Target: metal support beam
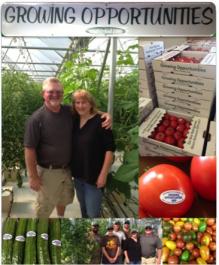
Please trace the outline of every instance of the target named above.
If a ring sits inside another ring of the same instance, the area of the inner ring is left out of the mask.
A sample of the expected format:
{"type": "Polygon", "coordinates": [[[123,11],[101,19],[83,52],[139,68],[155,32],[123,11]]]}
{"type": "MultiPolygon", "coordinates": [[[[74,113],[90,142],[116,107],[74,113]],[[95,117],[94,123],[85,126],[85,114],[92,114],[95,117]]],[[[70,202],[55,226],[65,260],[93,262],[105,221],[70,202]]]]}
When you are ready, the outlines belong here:
{"type": "MultiPolygon", "coordinates": [[[[62,63],[58,63],[44,62],[17,62],[15,63],[18,64],[28,64],[43,65],[56,65],[54,66],[59,65],[62,63]]],[[[2,64],[14,64],[15,62],[5,61],[6,62],[2,62],[2,64]]]]}
{"type": "MultiPolygon", "coordinates": [[[[36,72],[35,70],[21,69],[15,71],[28,72],[36,72]]],[[[56,71],[54,70],[37,70],[37,72],[48,72],[48,73],[51,72],[56,73],[56,71]]]]}
{"type": "MultiPolygon", "coordinates": [[[[39,50],[43,50],[60,51],[74,51],[73,49],[67,48],[52,47],[48,47],[32,46],[14,46],[4,45],[3,44],[2,49],[6,48],[6,49],[10,48],[8,49],[27,49],[34,50],[35,49],[39,50]]],[[[97,50],[93,49],[89,49],[85,52],[97,53],[95,52],[100,52],[105,53],[105,50],[97,50]]],[[[138,54],[138,52],[130,51],[130,53],[134,54],[138,54]]],[[[124,53],[127,51],[122,51],[120,52],[124,53]]]]}
{"type": "Polygon", "coordinates": [[[110,41],[110,37],[108,40],[106,49],[102,65],[101,64],[101,68],[98,80],[97,88],[98,94],[99,92],[100,86],[102,79],[106,63],[106,62],[108,55],[110,47],[111,39],[110,41]]]}
{"type": "Polygon", "coordinates": [[[111,54],[110,71],[109,89],[108,92],[108,113],[110,113],[113,120],[113,105],[114,89],[116,73],[116,64],[117,46],[117,38],[115,37],[111,37],[111,54]]]}

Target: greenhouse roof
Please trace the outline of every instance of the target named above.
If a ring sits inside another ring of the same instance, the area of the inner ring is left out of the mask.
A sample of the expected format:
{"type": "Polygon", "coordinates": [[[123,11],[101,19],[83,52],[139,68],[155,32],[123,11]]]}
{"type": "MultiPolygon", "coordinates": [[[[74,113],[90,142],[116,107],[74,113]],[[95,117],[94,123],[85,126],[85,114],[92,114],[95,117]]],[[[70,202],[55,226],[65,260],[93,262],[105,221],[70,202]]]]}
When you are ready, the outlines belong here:
{"type": "MultiPolygon", "coordinates": [[[[100,38],[64,37],[54,38],[50,37],[46,38],[33,38],[15,37],[11,38],[7,37],[2,37],[2,58],[2,69],[7,69],[14,70],[26,73],[36,81],[42,82],[41,81],[50,76],[57,76],[64,61],[68,58],[70,54],[78,51],[83,48],[87,48],[86,56],[92,60],[93,67],[101,67],[109,38],[100,38]]],[[[138,43],[136,38],[118,38],[117,45],[117,50],[124,51],[130,46],[138,43]]],[[[137,56],[138,52],[137,48],[132,51],[134,60],[136,65],[132,67],[137,67],[137,56]]],[[[129,73],[131,66],[124,66],[125,70],[129,73]]],[[[106,63],[109,64],[109,57],[106,63]]]]}

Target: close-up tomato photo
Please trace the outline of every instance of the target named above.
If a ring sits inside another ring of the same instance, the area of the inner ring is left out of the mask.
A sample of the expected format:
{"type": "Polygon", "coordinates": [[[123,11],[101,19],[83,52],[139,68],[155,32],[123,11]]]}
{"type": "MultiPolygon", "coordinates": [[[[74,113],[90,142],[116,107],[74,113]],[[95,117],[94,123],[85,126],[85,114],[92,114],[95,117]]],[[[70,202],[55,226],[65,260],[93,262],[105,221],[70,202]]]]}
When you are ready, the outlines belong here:
{"type": "Polygon", "coordinates": [[[162,241],[163,245],[162,250],[162,260],[163,264],[216,264],[216,218],[195,218],[163,218],[162,226],[163,234],[162,241]]]}
{"type": "Polygon", "coordinates": [[[197,157],[144,157],[140,159],[139,193],[139,218],[150,217],[163,217],[167,218],[180,217],[216,217],[216,156],[204,157],[201,156],[197,157]]]}

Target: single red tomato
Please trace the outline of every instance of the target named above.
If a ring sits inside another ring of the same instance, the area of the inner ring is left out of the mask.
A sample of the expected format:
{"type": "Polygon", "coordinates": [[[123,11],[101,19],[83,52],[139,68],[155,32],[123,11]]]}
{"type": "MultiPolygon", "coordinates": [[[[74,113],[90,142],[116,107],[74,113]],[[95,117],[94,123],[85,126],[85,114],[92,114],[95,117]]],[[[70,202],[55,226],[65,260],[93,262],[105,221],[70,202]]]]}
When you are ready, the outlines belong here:
{"type": "Polygon", "coordinates": [[[186,122],[187,121],[183,118],[178,118],[177,122],[179,123],[177,124],[185,124],[186,122]]]}
{"type": "Polygon", "coordinates": [[[168,136],[173,135],[175,131],[174,128],[170,127],[167,127],[165,131],[165,134],[168,136]]]}
{"type": "Polygon", "coordinates": [[[174,137],[170,135],[171,136],[166,136],[164,140],[167,144],[174,145],[176,144],[176,141],[174,137]]]}
{"type": "Polygon", "coordinates": [[[155,140],[163,142],[165,138],[165,134],[162,132],[158,132],[155,136],[154,138],[155,140]]]}
{"type": "Polygon", "coordinates": [[[168,127],[170,125],[170,121],[165,119],[162,123],[163,126],[168,127]]]}
{"type": "Polygon", "coordinates": [[[173,121],[177,121],[178,119],[176,116],[170,115],[170,120],[173,121]]]}
{"type": "Polygon", "coordinates": [[[183,132],[185,129],[185,125],[183,124],[179,124],[176,128],[177,131],[183,132]]]}
{"type": "Polygon", "coordinates": [[[177,145],[178,147],[183,149],[184,148],[185,138],[181,138],[177,141],[177,145]]]}
{"type": "Polygon", "coordinates": [[[162,125],[161,124],[158,128],[159,133],[160,132],[164,132],[166,129],[166,127],[162,125]]]}
{"type": "Polygon", "coordinates": [[[178,140],[181,138],[182,138],[183,135],[182,132],[176,131],[174,134],[175,139],[178,140]]]}
{"type": "Polygon", "coordinates": [[[189,178],[183,171],[176,167],[171,165],[165,164],[161,164],[152,168],[143,174],[139,179],[139,203],[148,214],[154,217],[179,217],[185,214],[190,208],[193,202],[194,196],[193,190],[191,182],[189,178]]]}
{"type": "Polygon", "coordinates": [[[200,194],[200,196],[208,200],[212,200],[212,201],[216,200],[216,157],[214,156],[200,156],[198,157],[193,157],[190,170],[191,178],[194,189],[200,194]]]}
{"type": "Polygon", "coordinates": [[[178,124],[176,120],[172,120],[170,124],[170,125],[172,128],[176,128],[178,124]]]}

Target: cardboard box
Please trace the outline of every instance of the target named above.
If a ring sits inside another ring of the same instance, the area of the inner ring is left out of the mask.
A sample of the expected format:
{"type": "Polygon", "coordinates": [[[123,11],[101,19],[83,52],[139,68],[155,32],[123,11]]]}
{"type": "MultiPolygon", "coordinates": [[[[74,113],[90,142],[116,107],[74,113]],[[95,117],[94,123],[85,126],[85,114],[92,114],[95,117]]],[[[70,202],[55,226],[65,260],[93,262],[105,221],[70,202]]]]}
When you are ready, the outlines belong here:
{"type": "Polygon", "coordinates": [[[216,55],[215,53],[211,53],[194,51],[182,51],[184,52],[173,50],[175,51],[171,51],[167,52],[153,60],[153,63],[152,61],[154,71],[158,71],[163,72],[193,76],[199,76],[203,78],[210,78],[215,79],[216,73],[216,55]],[[178,55],[188,57],[193,57],[197,59],[202,59],[200,63],[183,63],[174,61],[170,61],[168,60],[178,55]]]}
{"type": "Polygon", "coordinates": [[[208,135],[208,139],[206,151],[205,156],[216,156],[216,123],[215,121],[211,121],[210,124],[209,132],[208,135]]]}
{"type": "Polygon", "coordinates": [[[158,99],[160,95],[162,98],[169,97],[173,97],[177,98],[178,97],[182,99],[195,100],[202,101],[200,100],[208,101],[212,101],[215,94],[215,90],[200,89],[192,87],[184,86],[180,86],[176,85],[166,84],[158,82],[155,82],[158,99]]]}
{"type": "Polygon", "coordinates": [[[194,89],[199,89],[209,91],[215,91],[216,87],[216,80],[214,79],[209,79],[200,77],[192,76],[181,75],[177,74],[162,72],[154,72],[155,82],[156,83],[162,83],[170,85],[180,86],[184,87],[184,86],[193,88],[194,89]]]}
{"type": "Polygon", "coordinates": [[[158,105],[160,108],[164,108],[170,111],[172,110],[177,112],[184,113],[189,115],[193,115],[206,118],[209,118],[210,113],[211,109],[211,108],[203,108],[197,107],[196,109],[194,105],[190,106],[187,106],[183,103],[182,102],[180,103],[174,100],[173,101],[169,100],[161,100],[159,99],[158,101],[158,105]]]}
{"type": "Polygon", "coordinates": [[[192,108],[195,110],[203,109],[208,110],[210,111],[212,103],[212,100],[202,100],[200,99],[198,100],[194,98],[181,98],[180,96],[168,95],[167,94],[158,92],[157,94],[158,98],[158,104],[161,104],[163,101],[164,105],[166,102],[169,103],[175,104],[178,106],[186,108],[192,108]]]}
{"type": "Polygon", "coordinates": [[[153,104],[152,99],[148,98],[140,97],[139,100],[139,119],[141,123],[149,114],[150,114],[153,109],[153,104]]]}
{"type": "Polygon", "coordinates": [[[139,150],[140,152],[145,149],[149,148],[149,150],[158,150],[158,148],[166,151],[166,155],[192,156],[197,155],[202,155],[205,138],[203,136],[207,128],[208,119],[196,116],[186,115],[187,114],[171,111],[167,111],[164,109],[159,108],[155,108],[152,112],[140,126],[139,131],[139,150]],[[181,148],[157,141],[149,137],[154,130],[162,119],[166,112],[174,116],[185,118],[191,122],[191,126],[188,132],[183,149],[181,148]]]}

